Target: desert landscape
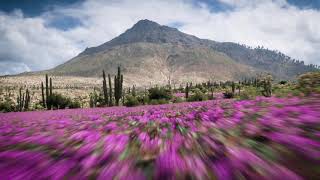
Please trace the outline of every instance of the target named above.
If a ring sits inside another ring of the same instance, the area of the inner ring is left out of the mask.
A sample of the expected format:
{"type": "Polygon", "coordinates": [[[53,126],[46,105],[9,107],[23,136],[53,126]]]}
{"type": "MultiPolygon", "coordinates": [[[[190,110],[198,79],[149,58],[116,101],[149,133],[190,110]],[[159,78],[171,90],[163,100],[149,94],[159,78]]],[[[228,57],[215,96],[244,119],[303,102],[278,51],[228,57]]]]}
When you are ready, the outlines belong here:
{"type": "Polygon", "coordinates": [[[264,179],[286,179],[290,180],[320,179],[320,67],[318,47],[320,28],[314,19],[320,18],[320,5],[299,3],[290,0],[278,1],[200,1],[133,1],[106,1],[100,0],[44,1],[34,0],[32,6],[25,2],[0,2],[0,179],[16,180],[41,179],[81,179],[158,180],[211,179],[225,180],[264,179]]]}

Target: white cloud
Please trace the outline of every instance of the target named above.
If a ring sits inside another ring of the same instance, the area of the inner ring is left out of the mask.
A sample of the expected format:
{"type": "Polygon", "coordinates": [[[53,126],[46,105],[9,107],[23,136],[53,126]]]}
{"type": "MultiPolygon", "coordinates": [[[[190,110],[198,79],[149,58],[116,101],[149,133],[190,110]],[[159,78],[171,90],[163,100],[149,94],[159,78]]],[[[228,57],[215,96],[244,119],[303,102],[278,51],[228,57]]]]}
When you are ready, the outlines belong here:
{"type": "Polygon", "coordinates": [[[213,12],[206,6],[194,6],[191,0],[160,1],[152,0],[123,0],[119,1],[109,0],[89,0],[70,7],[60,7],[45,13],[39,17],[29,18],[23,17],[22,13],[18,11],[11,14],[0,14],[0,62],[6,62],[8,66],[4,69],[0,64],[0,74],[16,72],[27,70],[37,70],[51,68],[74,57],[86,47],[97,46],[115,37],[129,28],[140,19],[150,19],[162,24],[172,24],[179,22],[181,31],[201,37],[218,41],[226,41],[237,42],[253,46],[262,45],[270,49],[277,49],[288,55],[306,62],[319,64],[320,53],[317,51],[320,47],[320,24],[316,22],[320,17],[320,12],[312,9],[304,10],[288,5],[285,0],[218,0],[233,7],[233,9],[225,12],[213,12]],[[56,17],[72,17],[80,22],[79,26],[72,27],[67,30],[62,30],[47,26],[56,17]],[[17,68],[19,63],[24,68],[17,68]]]}

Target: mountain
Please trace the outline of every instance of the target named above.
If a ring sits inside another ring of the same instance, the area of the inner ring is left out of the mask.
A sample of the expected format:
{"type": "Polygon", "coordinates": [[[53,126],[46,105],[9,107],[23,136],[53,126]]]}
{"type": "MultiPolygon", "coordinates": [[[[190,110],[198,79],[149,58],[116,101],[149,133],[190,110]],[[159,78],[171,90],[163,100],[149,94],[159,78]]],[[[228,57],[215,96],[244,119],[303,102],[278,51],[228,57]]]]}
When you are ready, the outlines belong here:
{"type": "Polygon", "coordinates": [[[147,20],[139,20],[134,26],[110,41],[96,47],[87,48],[77,56],[63,64],[44,72],[56,75],[89,76],[100,76],[103,69],[108,73],[114,74],[117,66],[120,65],[123,69],[127,82],[138,84],[161,83],[167,83],[169,80],[175,82],[191,81],[222,80],[238,80],[247,77],[252,77],[259,73],[271,73],[275,78],[282,79],[292,79],[297,75],[309,71],[313,71],[317,69],[312,66],[307,66],[302,62],[294,60],[279,52],[269,50],[262,48],[251,48],[244,45],[228,42],[218,42],[205,39],[201,39],[191,35],[180,32],[178,29],[166,26],[162,26],[155,22],[147,20]]]}

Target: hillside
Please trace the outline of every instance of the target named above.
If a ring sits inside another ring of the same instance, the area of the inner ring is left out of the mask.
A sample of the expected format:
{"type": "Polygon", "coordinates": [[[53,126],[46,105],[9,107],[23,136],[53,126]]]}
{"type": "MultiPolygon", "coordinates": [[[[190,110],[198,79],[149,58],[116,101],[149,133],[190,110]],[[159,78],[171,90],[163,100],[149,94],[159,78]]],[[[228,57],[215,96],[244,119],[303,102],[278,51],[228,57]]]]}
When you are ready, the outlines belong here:
{"type": "Polygon", "coordinates": [[[100,76],[102,70],[112,74],[118,65],[123,66],[125,75],[127,81],[138,84],[161,83],[167,83],[169,80],[177,82],[194,81],[202,81],[210,79],[215,80],[238,80],[247,77],[251,77],[261,72],[270,73],[275,77],[279,79],[291,79],[304,72],[317,70],[314,67],[305,65],[301,62],[292,60],[287,56],[281,53],[261,48],[252,49],[246,46],[227,42],[223,43],[199,38],[183,33],[176,29],[166,26],[162,26],[154,22],[147,20],[141,20],[121,35],[99,46],[88,48],[77,56],[69,61],[52,69],[44,72],[55,75],[82,76],[87,77],[100,76]]]}

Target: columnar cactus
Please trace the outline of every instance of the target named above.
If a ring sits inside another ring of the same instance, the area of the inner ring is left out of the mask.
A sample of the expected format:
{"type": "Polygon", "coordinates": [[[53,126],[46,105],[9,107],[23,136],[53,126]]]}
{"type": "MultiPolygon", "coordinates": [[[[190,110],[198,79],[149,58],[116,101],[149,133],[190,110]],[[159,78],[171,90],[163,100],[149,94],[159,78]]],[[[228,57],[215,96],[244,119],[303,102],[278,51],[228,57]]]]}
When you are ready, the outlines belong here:
{"type": "MultiPolygon", "coordinates": [[[[135,98],[136,94],[135,85],[133,85],[132,90],[132,96],[134,96],[135,98]]],[[[129,90],[130,90],[130,89],[129,88],[129,90]]]]}
{"type": "Polygon", "coordinates": [[[50,78],[50,85],[49,92],[49,96],[52,97],[52,87],[53,89],[52,82],[52,78],[50,78]]]}
{"type": "Polygon", "coordinates": [[[103,90],[104,100],[104,104],[107,105],[109,104],[108,99],[109,101],[107,88],[106,77],[105,72],[103,69],[103,90]]]}
{"type": "Polygon", "coordinates": [[[109,106],[113,106],[112,91],[111,77],[109,73],[108,75],[109,87],[109,106]]]}
{"type": "Polygon", "coordinates": [[[41,86],[42,100],[42,104],[44,108],[46,107],[46,103],[45,99],[44,88],[43,82],[41,82],[41,86]]]}
{"type": "Polygon", "coordinates": [[[185,90],[185,98],[188,99],[189,97],[189,86],[187,82],[185,90]]]}
{"type": "Polygon", "coordinates": [[[232,87],[232,93],[235,94],[235,83],[233,81],[231,85],[232,87]]]}
{"type": "Polygon", "coordinates": [[[28,110],[29,109],[30,97],[29,91],[30,90],[26,89],[25,98],[24,106],[24,110],[28,110]]]}
{"type": "Polygon", "coordinates": [[[50,108],[49,103],[49,87],[48,82],[49,84],[48,80],[48,76],[46,73],[45,77],[46,91],[46,107],[49,109],[50,108]]]}
{"type": "Polygon", "coordinates": [[[119,107],[119,100],[121,99],[122,95],[123,79],[123,75],[121,74],[121,70],[119,65],[118,67],[118,72],[116,76],[114,76],[114,82],[115,90],[114,95],[117,107],[118,105],[119,107]]]}
{"type": "Polygon", "coordinates": [[[19,92],[19,94],[17,98],[17,110],[20,111],[28,110],[30,102],[30,96],[29,91],[27,88],[25,93],[22,93],[22,87],[20,87],[19,92]]]}

